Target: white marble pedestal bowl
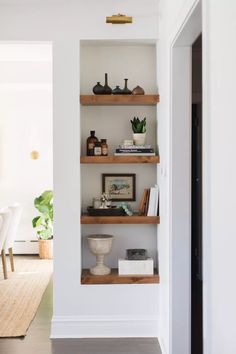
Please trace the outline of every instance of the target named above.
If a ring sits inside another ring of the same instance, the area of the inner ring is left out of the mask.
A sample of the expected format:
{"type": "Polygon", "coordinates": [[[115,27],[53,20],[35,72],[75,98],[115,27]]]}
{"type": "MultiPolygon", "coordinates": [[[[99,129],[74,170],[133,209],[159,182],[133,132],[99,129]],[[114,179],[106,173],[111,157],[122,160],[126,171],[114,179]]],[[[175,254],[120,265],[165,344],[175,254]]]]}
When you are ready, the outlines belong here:
{"type": "Polygon", "coordinates": [[[113,237],[112,235],[104,234],[94,234],[96,235],[91,235],[87,236],[90,252],[96,256],[96,266],[91,268],[90,269],[90,273],[94,275],[105,275],[110,274],[111,270],[110,268],[105,265],[104,264],[104,256],[110,252],[112,244],[113,237]]]}

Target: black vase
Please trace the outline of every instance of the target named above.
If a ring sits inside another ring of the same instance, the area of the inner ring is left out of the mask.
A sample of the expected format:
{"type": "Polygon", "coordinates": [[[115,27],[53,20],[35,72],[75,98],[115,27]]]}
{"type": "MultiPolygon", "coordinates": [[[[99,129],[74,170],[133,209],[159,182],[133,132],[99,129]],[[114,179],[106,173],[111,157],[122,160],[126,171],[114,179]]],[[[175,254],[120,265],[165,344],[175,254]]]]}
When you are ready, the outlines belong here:
{"type": "Polygon", "coordinates": [[[108,75],[109,74],[105,73],[105,85],[103,87],[103,94],[110,94],[112,93],[112,89],[109,87],[108,82],[108,75]]]}
{"type": "Polygon", "coordinates": [[[123,91],[122,89],[122,94],[131,94],[132,93],[131,90],[129,90],[127,86],[128,84],[128,79],[124,79],[125,81],[125,85],[123,91]]]}
{"type": "Polygon", "coordinates": [[[104,90],[103,86],[99,83],[101,82],[97,82],[97,83],[93,88],[93,93],[96,94],[103,94],[104,90]]]}
{"type": "Polygon", "coordinates": [[[112,94],[117,94],[115,95],[119,94],[123,94],[123,90],[118,86],[117,86],[112,90],[112,94]]]}

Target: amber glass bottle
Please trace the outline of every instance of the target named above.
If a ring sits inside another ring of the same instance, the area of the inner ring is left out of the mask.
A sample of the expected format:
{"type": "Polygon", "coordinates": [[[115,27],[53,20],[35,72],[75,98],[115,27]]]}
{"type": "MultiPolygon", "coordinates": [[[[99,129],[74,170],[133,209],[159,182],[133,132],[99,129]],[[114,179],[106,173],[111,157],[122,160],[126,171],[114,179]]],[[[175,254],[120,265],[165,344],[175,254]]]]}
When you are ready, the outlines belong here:
{"type": "Polygon", "coordinates": [[[87,156],[93,156],[94,154],[94,147],[96,142],[98,142],[98,140],[96,136],[95,135],[95,131],[90,131],[90,135],[87,139],[87,156]]]}
{"type": "Polygon", "coordinates": [[[107,140],[105,139],[101,139],[101,155],[103,156],[107,156],[108,154],[108,149],[107,140]]]}

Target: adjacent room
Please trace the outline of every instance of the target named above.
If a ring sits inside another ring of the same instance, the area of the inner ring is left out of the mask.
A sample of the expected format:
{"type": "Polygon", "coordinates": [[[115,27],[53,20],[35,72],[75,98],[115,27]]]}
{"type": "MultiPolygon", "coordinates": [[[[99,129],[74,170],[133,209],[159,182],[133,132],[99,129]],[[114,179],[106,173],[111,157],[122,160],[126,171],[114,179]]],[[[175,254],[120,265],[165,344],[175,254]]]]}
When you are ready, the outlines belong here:
{"type": "Polygon", "coordinates": [[[53,190],[52,129],[52,44],[44,42],[0,42],[0,155],[1,161],[0,182],[0,248],[2,261],[0,271],[0,292],[1,322],[0,337],[17,337],[25,335],[37,309],[52,274],[53,242],[53,190]]]}

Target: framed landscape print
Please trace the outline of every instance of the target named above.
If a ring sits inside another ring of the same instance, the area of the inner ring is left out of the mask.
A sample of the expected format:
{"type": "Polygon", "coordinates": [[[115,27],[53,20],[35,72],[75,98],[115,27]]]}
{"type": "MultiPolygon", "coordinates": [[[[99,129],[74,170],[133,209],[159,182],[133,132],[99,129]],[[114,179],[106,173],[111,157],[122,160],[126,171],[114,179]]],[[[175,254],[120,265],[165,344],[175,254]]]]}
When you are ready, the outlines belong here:
{"type": "Polygon", "coordinates": [[[102,174],[102,192],[107,194],[110,200],[113,201],[135,201],[136,195],[135,197],[136,189],[136,175],[134,174],[102,174]]]}

